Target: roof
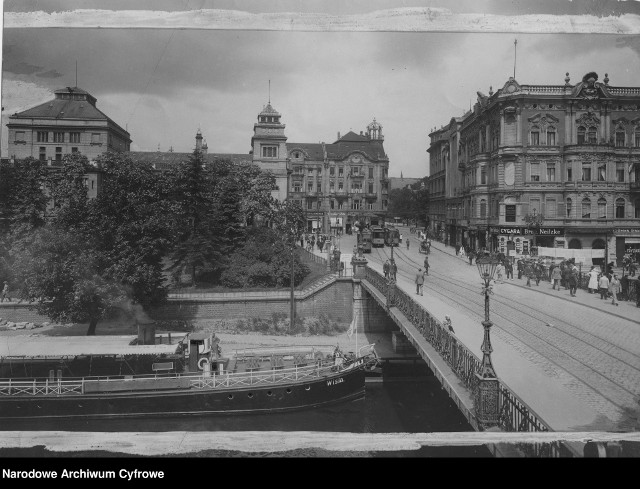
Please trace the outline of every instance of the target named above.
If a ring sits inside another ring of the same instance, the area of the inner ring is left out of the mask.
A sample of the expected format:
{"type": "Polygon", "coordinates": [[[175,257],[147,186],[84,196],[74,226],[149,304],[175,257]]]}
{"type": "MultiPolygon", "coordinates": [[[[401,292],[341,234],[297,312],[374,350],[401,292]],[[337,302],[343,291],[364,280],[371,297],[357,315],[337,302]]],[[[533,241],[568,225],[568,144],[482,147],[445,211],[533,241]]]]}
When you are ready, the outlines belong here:
{"type": "Polygon", "coordinates": [[[138,355],[176,354],[178,350],[178,344],[138,345],[131,345],[138,336],[69,336],[65,337],[43,336],[32,336],[19,335],[0,337],[0,358],[53,358],[83,356],[138,355]]]}
{"type": "Polygon", "coordinates": [[[300,150],[304,152],[308,159],[313,160],[323,160],[324,156],[322,144],[318,143],[287,143],[287,151],[289,152],[297,150],[300,150]]]}
{"type": "MultiPolygon", "coordinates": [[[[131,151],[126,153],[135,161],[148,163],[154,165],[157,170],[167,170],[189,160],[193,153],[179,152],[157,152],[131,151]]],[[[224,159],[228,159],[236,164],[252,162],[252,154],[247,154],[202,153],[204,160],[208,163],[213,164],[217,161],[224,159]]]]}
{"type": "Polygon", "coordinates": [[[260,115],[282,115],[276,111],[271,105],[269,102],[266,107],[261,111],[260,115]]]}
{"type": "Polygon", "coordinates": [[[335,142],[337,143],[341,141],[344,142],[369,142],[370,140],[368,137],[354,133],[353,131],[349,131],[337,141],[335,142]]]}

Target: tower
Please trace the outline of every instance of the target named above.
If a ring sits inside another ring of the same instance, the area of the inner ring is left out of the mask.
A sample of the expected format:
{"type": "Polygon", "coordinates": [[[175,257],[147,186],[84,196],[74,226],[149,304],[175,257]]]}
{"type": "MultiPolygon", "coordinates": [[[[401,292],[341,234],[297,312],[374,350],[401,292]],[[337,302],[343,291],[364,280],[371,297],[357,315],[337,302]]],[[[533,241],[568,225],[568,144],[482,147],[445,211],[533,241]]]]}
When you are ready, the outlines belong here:
{"type": "Polygon", "coordinates": [[[203,137],[200,129],[199,127],[196,136],[196,151],[202,152],[202,145],[203,137]]]}
{"type": "Polygon", "coordinates": [[[253,159],[253,163],[257,164],[262,170],[267,170],[274,174],[276,179],[276,187],[272,192],[272,196],[280,201],[285,200],[288,194],[288,179],[287,162],[286,137],[284,133],[285,125],[280,122],[281,115],[273,108],[269,102],[258,115],[258,122],[254,124],[254,133],[251,140],[253,159]]]}

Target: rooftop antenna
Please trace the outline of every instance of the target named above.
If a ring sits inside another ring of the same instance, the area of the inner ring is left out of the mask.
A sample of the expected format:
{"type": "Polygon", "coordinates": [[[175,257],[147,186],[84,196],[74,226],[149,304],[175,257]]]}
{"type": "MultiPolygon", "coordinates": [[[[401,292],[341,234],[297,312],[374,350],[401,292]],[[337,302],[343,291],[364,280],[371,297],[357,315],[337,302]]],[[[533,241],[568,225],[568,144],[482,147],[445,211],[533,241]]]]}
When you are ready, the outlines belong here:
{"type": "Polygon", "coordinates": [[[516,69],[516,65],[517,47],[517,39],[514,39],[514,68],[513,77],[515,80],[516,69]]]}

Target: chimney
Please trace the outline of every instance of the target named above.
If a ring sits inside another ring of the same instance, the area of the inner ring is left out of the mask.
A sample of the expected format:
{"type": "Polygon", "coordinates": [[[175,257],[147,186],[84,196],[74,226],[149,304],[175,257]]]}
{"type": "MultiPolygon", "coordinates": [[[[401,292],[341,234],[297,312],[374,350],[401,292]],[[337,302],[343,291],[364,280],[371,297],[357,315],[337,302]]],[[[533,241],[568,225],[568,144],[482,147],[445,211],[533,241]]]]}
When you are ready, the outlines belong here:
{"type": "Polygon", "coordinates": [[[341,136],[340,137],[340,133],[338,130],[337,135],[337,139],[339,140],[341,136]]]}
{"type": "Polygon", "coordinates": [[[138,334],[138,338],[137,345],[155,345],[155,322],[140,322],[136,321],[137,325],[138,334]]]}

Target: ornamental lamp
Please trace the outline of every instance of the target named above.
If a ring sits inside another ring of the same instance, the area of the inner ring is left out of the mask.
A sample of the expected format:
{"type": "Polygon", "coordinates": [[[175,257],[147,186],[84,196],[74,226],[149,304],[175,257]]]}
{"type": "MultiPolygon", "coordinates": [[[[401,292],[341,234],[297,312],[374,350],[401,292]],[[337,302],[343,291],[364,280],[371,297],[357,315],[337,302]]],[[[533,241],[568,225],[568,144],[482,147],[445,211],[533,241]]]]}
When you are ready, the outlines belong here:
{"type": "Polygon", "coordinates": [[[496,270],[499,261],[496,257],[490,256],[484,256],[476,260],[476,264],[481,278],[487,283],[492,280],[496,270]]]}

